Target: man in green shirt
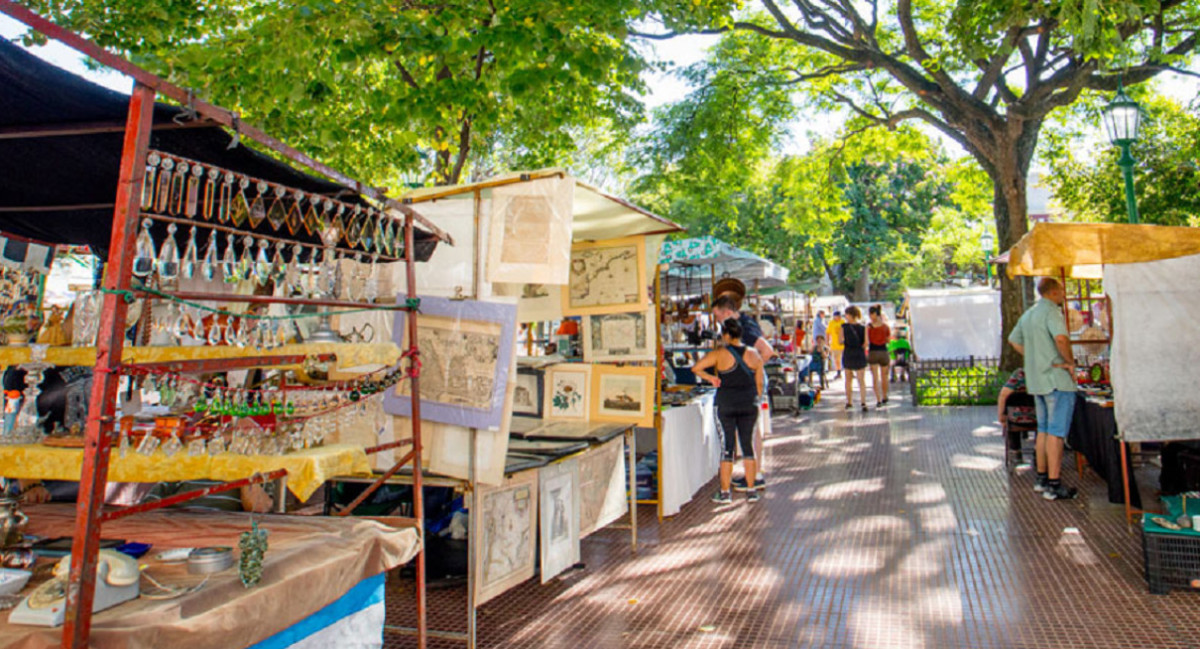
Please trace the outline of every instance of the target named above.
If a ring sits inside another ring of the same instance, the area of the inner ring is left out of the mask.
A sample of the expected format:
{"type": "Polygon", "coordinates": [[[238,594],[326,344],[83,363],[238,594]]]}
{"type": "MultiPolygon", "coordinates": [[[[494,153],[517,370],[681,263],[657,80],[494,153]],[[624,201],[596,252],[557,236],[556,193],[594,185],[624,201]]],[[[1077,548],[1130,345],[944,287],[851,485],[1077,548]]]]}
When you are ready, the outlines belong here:
{"type": "Polygon", "coordinates": [[[1076,400],[1073,355],[1061,307],[1065,299],[1065,291],[1057,280],[1047,277],[1038,282],[1038,293],[1042,298],[1021,317],[1008,338],[1009,343],[1023,356],[1027,391],[1034,396],[1037,416],[1036,460],[1037,472],[1034,488],[1048,500],[1068,499],[1076,496],[1076,490],[1061,484],[1060,477],[1065,438],[1069,432],[1076,400]]]}
{"type": "Polygon", "coordinates": [[[887,349],[892,361],[889,371],[889,380],[895,382],[902,373],[905,382],[909,382],[909,368],[910,360],[916,359],[910,342],[907,338],[907,329],[898,326],[893,335],[893,339],[888,342],[887,349]]]}

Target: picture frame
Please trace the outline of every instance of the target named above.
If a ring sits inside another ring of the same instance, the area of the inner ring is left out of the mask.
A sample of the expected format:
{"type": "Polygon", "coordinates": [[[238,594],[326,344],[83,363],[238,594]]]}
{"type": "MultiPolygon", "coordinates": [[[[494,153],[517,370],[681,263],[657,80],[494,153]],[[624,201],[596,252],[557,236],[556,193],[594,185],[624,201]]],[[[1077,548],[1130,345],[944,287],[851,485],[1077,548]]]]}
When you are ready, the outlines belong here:
{"type": "Polygon", "coordinates": [[[630,510],[627,496],[626,465],[623,457],[625,448],[624,435],[590,449],[578,458],[580,475],[579,483],[580,505],[580,535],[581,539],[619,519],[630,510]]]}
{"type": "Polygon", "coordinates": [[[539,507],[541,584],[545,583],[580,561],[580,519],[579,464],[575,458],[542,467],[539,471],[539,507]]]}
{"type": "Polygon", "coordinates": [[[620,367],[609,365],[593,365],[590,398],[590,416],[593,421],[609,421],[627,423],[643,427],[653,427],[655,411],[654,394],[657,371],[655,367],[620,367]]]}
{"type": "Polygon", "coordinates": [[[478,488],[479,519],[477,523],[478,542],[472,539],[471,551],[475,553],[474,580],[475,602],[480,605],[531,578],[536,570],[538,522],[538,469],[513,474],[497,486],[478,488]]]}
{"type": "Polygon", "coordinates": [[[570,275],[567,285],[562,287],[563,314],[569,316],[644,311],[649,304],[646,276],[646,253],[644,240],[639,237],[627,237],[602,241],[578,243],[572,245],[570,275]]]}
{"type": "Polygon", "coordinates": [[[592,365],[567,363],[551,366],[545,371],[543,419],[587,420],[589,418],[592,365]]]}
{"type": "Polygon", "coordinates": [[[545,373],[538,369],[518,367],[514,381],[513,415],[527,417],[542,418],[544,409],[545,373]]]}
{"type": "Polygon", "coordinates": [[[582,317],[582,348],[584,360],[588,362],[653,361],[656,353],[657,313],[653,307],[646,311],[587,315],[582,317]]]}
{"type": "MultiPolygon", "coordinates": [[[[505,419],[506,391],[515,352],[516,304],[462,300],[434,297],[422,297],[418,319],[418,344],[421,362],[421,419],[473,428],[499,429],[505,419]]],[[[405,379],[384,396],[384,410],[390,414],[412,417],[411,381],[405,379]]],[[[408,349],[408,312],[397,310],[392,339],[403,349],[408,349]]]]}
{"type": "Polygon", "coordinates": [[[487,278],[489,282],[528,283],[562,285],[568,283],[573,218],[574,180],[563,177],[549,177],[493,188],[491,192],[487,260],[487,278]]]}

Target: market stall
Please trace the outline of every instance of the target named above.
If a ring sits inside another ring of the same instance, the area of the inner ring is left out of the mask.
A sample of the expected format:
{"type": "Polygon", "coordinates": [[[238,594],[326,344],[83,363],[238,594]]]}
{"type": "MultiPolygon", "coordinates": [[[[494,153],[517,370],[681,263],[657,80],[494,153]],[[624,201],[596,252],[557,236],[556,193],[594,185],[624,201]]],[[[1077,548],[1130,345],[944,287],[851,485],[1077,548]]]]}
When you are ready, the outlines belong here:
{"type": "MultiPolygon", "coordinates": [[[[1130,442],[1200,440],[1200,431],[1194,424],[1200,414],[1193,399],[1180,398],[1180,389],[1200,384],[1200,344],[1194,324],[1200,313],[1200,296],[1195,282],[1180,280],[1200,273],[1200,230],[1194,228],[1122,224],[1042,224],[1038,224],[1009,251],[1009,276],[1050,276],[1063,280],[1101,278],[1112,310],[1105,337],[1082,337],[1070,326],[1077,359],[1095,360],[1085,377],[1089,385],[1111,377],[1111,388],[1096,387],[1092,402],[1111,411],[1113,426],[1088,426],[1081,444],[1104,447],[1095,456],[1119,457],[1127,518],[1134,514],[1127,449],[1130,442]],[[1112,348],[1105,353],[1104,348],[1110,339],[1112,348]]],[[[1087,319],[1072,317],[1071,310],[1081,305],[1069,298],[1064,307],[1068,320],[1087,328],[1087,319]]],[[[1113,481],[1111,462],[1104,461],[1099,465],[1113,481]]],[[[1091,419],[1099,419],[1101,413],[1091,410],[1091,419]]]]}
{"type": "Polygon", "coordinates": [[[966,289],[910,289],[904,294],[913,350],[923,359],[995,358],[999,356],[1001,329],[999,292],[986,287],[966,289]]]}
{"type": "MultiPolygon", "coordinates": [[[[239,569],[224,566],[198,590],[171,588],[161,605],[138,599],[139,571],[128,555],[101,554],[102,541],[130,525],[132,540],[175,548],[209,540],[229,545],[239,537],[219,519],[190,519],[175,512],[145,512],[286,477],[292,493],[306,497],[328,473],[365,470],[368,448],[326,446],[323,420],[377,400],[400,383],[418,395],[415,340],[404,346],[350,344],[307,321],[335,317],[338,310],[406,312],[416,326],[415,283],[399,301],[384,299],[368,280],[349,293],[338,283],[339,264],[396,263],[411,277],[417,260],[428,258],[445,234],[401,204],[266,135],[227,110],[210,104],[6,0],[0,0],[0,11],[134,79],[132,96],[106,90],[47,64],[7,41],[0,46],[0,217],[6,253],[84,245],[106,260],[101,285],[76,297],[68,313],[42,314],[40,265],[23,262],[8,313],[0,357],[25,388],[5,407],[17,415],[4,421],[0,475],[17,478],[68,478],[79,483],[74,515],[35,509],[29,530],[66,537],[72,561],[16,608],[36,609],[33,619],[62,615],[62,629],[32,634],[61,636],[62,647],[128,646],[127,639],[112,640],[106,623],[132,613],[141,627],[171,620],[155,611],[181,610],[188,623],[219,625],[228,646],[258,641],[312,617],[355,591],[366,609],[381,572],[416,557],[419,636],[424,645],[424,566],[420,540],[421,498],[416,499],[413,518],[389,518],[391,529],[366,532],[368,523],[321,521],[306,525],[271,519],[280,541],[270,553],[267,535],[240,517],[239,569]],[[229,481],[122,508],[104,507],[109,477],[154,482],[205,478],[229,481]],[[223,596],[240,575],[247,598],[286,590],[296,606],[262,605],[271,616],[232,615],[223,596]],[[359,532],[367,544],[346,555],[346,570],[334,579],[321,576],[340,555],[300,546],[359,532]],[[52,372],[68,385],[63,410],[50,431],[41,393],[52,372]],[[329,582],[324,588],[305,588],[313,580],[329,582]],[[243,146],[252,140],[271,155],[243,146]],[[93,621],[93,606],[108,609],[93,621]]],[[[28,566],[36,555],[20,532],[4,538],[6,561],[28,566]]],[[[420,486],[421,430],[414,425],[411,436],[389,446],[411,449],[395,466],[410,462],[420,486]]],[[[186,561],[229,558],[235,553],[210,548],[186,561]]],[[[382,617],[360,628],[381,633],[382,617]]]]}

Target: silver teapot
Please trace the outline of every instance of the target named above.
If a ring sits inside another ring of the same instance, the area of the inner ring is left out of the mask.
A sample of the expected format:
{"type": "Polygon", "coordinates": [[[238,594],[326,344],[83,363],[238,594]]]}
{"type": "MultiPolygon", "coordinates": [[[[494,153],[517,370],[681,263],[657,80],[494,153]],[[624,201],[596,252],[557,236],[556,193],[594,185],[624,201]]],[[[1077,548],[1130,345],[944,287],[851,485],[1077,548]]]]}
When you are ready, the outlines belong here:
{"type": "Polygon", "coordinates": [[[23,540],[23,533],[29,518],[19,509],[19,501],[14,498],[2,497],[0,501],[0,548],[10,548],[19,545],[23,540]]]}

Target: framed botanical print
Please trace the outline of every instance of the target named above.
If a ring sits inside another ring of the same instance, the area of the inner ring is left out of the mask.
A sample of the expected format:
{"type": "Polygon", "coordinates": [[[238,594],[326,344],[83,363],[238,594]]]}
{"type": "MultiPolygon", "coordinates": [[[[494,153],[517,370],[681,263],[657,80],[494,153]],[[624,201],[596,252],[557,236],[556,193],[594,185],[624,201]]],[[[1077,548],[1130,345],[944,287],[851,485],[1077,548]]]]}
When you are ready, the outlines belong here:
{"type": "MultiPolygon", "coordinates": [[[[499,428],[505,418],[506,390],[515,350],[516,306],[512,304],[455,300],[433,297],[422,297],[418,321],[417,340],[421,364],[420,383],[421,417],[430,421],[484,429],[499,428]]],[[[384,409],[390,414],[412,416],[412,381],[404,380],[384,396],[384,409]]],[[[392,338],[403,350],[408,348],[407,312],[397,311],[392,338]]]]}
{"type": "Polygon", "coordinates": [[[609,313],[643,312],[649,304],[646,279],[645,241],[639,237],[627,237],[619,239],[573,244],[571,251],[571,264],[568,285],[562,288],[563,312],[567,316],[609,313]]]}
{"type": "Polygon", "coordinates": [[[478,541],[472,538],[471,551],[476,553],[474,586],[476,604],[480,605],[533,576],[537,557],[538,512],[538,470],[529,470],[512,475],[499,486],[479,488],[478,497],[480,510],[476,530],[479,535],[478,541]]]}
{"type": "Polygon", "coordinates": [[[656,311],[652,308],[646,311],[627,313],[587,315],[582,317],[582,346],[584,360],[590,362],[632,361],[654,361],[656,349],[656,311]]]}
{"type": "Polygon", "coordinates": [[[592,366],[584,364],[562,364],[549,367],[546,373],[544,391],[545,395],[543,413],[545,419],[587,420],[589,413],[589,394],[591,386],[591,374],[592,366]]]}
{"type": "Polygon", "coordinates": [[[656,367],[619,367],[607,365],[594,365],[592,373],[592,387],[590,397],[590,409],[591,419],[595,421],[612,421],[633,424],[637,426],[654,427],[654,403],[656,367]]]}
{"type": "Polygon", "coordinates": [[[513,414],[519,416],[538,417],[543,417],[544,393],[544,382],[545,374],[540,370],[529,368],[519,367],[516,373],[513,398],[513,414]]]}

